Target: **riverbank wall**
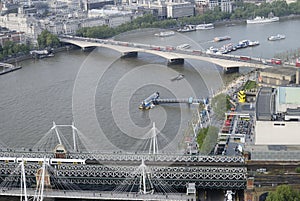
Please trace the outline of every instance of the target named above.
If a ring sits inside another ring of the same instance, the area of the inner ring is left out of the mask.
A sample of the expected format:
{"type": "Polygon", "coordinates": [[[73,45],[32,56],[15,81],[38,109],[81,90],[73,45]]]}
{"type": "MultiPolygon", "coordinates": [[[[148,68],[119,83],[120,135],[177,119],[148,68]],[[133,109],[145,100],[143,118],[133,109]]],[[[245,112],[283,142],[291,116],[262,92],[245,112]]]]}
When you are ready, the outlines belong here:
{"type": "MultiPolygon", "coordinates": [[[[1,62],[12,64],[14,65],[19,62],[31,59],[36,59],[34,58],[33,58],[31,54],[27,54],[25,55],[14,57],[12,57],[8,59],[1,60],[1,62]]],[[[54,49],[53,52],[54,53],[62,52],[65,51],[69,50],[74,49],[74,46],[66,45],[68,46],[59,47],[54,49]]]]}

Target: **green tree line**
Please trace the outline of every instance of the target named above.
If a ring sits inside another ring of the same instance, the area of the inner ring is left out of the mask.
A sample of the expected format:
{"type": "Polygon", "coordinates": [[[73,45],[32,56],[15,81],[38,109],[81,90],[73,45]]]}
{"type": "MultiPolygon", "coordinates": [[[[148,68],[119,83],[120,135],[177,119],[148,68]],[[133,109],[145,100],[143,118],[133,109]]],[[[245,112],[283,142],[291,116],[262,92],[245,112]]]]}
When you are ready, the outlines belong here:
{"type": "Polygon", "coordinates": [[[226,20],[236,20],[247,19],[252,18],[256,16],[262,16],[266,17],[272,12],[276,16],[287,16],[292,14],[296,15],[300,15],[300,0],[296,2],[288,4],[284,0],[280,0],[269,3],[263,3],[259,6],[251,3],[246,3],[238,2],[234,4],[234,11],[231,13],[221,12],[220,9],[210,10],[206,11],[204,14],[200,14],[192,17],[185,17],[177,19],[168,19],[162,20],[158,19],[151,14],[147,14],[141,17],[136,18],[130,22],[126,23],[114,28],[109,27],[105,25],[101,26],[93,27],[88,27],[79,29],[76,34],[78,36],[93,38],[108,38],[124,32],[141,28],[176,28],[188,24],[194,24],[209,23],[226,20]]]}
{"type": "Polygon", "coordinates": [[[266,200],[267,201],[300,201],[300,193],[299,191],[294,189],[290,186],[286,185],[279,185],[274,192],[270,192],[267,197],[266,200]]]}
{"type": "Polygon", "coordinates": [[[0,60],[4,59],[9,57],[16,56],[23,54],[28,54],[30,50],[30,45],[22,44],[18,44],[11,41],[7,41],[3,46],[0,46],[0,60]]]}
{"type": "Polygon", "coordinates": [[[51,48],[54,47],[58,47],[60,44],[60,42],[57,36],[53,34],[52,34],[47,30],[43,30],[40,35],[39,34],[37,39],[39,48],[40,49],[51,47],[51,48]]]}

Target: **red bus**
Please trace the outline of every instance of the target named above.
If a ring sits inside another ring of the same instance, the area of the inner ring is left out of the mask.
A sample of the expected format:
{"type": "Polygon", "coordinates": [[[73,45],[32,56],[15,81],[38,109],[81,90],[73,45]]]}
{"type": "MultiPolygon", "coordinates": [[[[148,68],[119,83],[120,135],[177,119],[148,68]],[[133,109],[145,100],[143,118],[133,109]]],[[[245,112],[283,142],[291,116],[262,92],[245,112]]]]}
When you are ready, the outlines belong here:
{"type": "Polygon", "coordinates": [[[298,57],[296,60],[296,65],[294,66],[299,67],[300,67],[300,59],[298,57]]]}
{"type": "Polygon", "coordinates": [[[281,59],[273,58],[271,60],[272,65],[273,64],[281,65],[282,63],[281,59]]]}

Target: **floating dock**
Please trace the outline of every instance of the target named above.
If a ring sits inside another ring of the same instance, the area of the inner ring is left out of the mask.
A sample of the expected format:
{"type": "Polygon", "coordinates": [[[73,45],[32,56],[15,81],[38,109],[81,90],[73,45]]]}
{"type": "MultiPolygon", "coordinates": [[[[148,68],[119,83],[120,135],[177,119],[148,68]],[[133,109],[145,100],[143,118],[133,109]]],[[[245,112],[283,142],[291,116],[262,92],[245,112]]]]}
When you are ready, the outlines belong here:
{"type": "Polygon", "coordinates": [[[208,104],[208,98],[206,99],[200,99],[191,97],[183,99],[161,99],[159,95],[159,92],[157,92],[151,95],[143,101],[142,100],[142,104],[139,107],[139,109],[150,109],[154,107],[155,105],[173,103],[181,103],[194,104],[198,104],[202,103],[204,104],[208,104]]]}
{"type": "Polygon", "coordinates": [[[11,64],[7,63],[4,63],[0,62],[0,66],[4,68],[3,69],[0,73],[0,75],[1,75],[11,72],[18,70],[22,68],[21,66],[15,66],[11,64]]]}

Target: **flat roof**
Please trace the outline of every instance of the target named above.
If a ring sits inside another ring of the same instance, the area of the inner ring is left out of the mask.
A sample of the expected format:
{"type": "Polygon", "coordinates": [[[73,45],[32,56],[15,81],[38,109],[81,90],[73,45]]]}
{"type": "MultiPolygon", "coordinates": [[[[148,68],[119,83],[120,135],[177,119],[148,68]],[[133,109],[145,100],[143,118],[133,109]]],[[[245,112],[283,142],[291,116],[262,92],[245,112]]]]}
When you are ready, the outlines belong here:
{"type": "Polygon", "coordinates": [[[292,109],[296,109],[300,107],[300,87],[279,87],[277,88],[276,107],[278,112],[285,112],[289,109],[288,108],[292,109]]]}
{"type": "Polygon", "coordinates": [[[275,68],[276,67],[272,68],[266,68],[261,70],[262,73],[276,74],[283,75],[291,76],[295,74],[296,73],[296,69],[295,68],[285,67],[281,67],[275,68]]]}
{"type": "Polygon", "coordinates": [[[300,128],[300,122],[296,121],[256,121],[255,128],[255,145],[300,145],[300,136],[299,132],[300,128]]]}
{"type": "Polygon", "coordinates": [[[256,114],[257,120],[269,120],[270,122],[273,113],[272,108],[273,107],[271,107],[274,101],[274,100],[272,97],[272,88],[270,87],[264,87],[259,90],[259,91],[256,102],[256,114]]]}

